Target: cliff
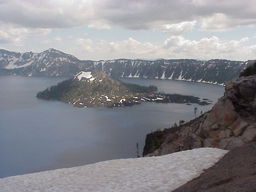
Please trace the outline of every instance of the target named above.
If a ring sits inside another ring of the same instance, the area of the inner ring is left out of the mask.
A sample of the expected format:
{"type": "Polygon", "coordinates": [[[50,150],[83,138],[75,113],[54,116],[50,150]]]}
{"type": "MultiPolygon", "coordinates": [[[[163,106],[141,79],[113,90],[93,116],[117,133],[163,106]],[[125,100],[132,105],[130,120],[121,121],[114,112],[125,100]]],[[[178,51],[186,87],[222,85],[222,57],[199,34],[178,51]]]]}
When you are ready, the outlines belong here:
{"type": "Polygon", "coordinates": [[[148,134],[146,138],[146,142],[143,154],[146,155],[161,155],[184,150],[201,147],[215,147],[223,149],[232,149],[256,140],[256,74],[249,76],[243,76],[234,81],[230,82],[226,85],[224,96],[218,100],[218,101],[210,111],[191,121],[185,124],[175,128],[172,128],[148,134]]]}
{"type": "Polygon", "coordinates": [[[81,71],[91,70],[102,71],[115,78],[124,77],[134,78],[157,79],[162,79],[181,80],[197,82],[204,82],[218,84],[222,84],[238,77],[240,72],[249,65],[253,61],[234,61],[219,59],[207,60],[209,61],[190,59],[161,59],[153,60],[131,59],[119,59],[95,61],[87,60],[80,60],[72,55],[60,51],[55,49],[49,49],[40,53],[28,52],[24,53],[12,52],[6,50],[0,49],[0,75],[10,75],[33,76],[54,77],[58,76],[63,77],[71,77],[81,71]]]}

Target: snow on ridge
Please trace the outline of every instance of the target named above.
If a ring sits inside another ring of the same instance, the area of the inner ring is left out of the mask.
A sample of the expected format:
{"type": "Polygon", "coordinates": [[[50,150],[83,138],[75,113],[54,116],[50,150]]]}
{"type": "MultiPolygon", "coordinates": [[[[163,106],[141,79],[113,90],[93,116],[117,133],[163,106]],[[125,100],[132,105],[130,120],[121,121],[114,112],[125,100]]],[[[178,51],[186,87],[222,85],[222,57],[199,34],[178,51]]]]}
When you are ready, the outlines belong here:
{"type": "Polygon", "coordinates": [[[83,79],[84,78],[87,80],[93,81],[95,78],[94,79],[90,71],[82,71],[80,72],[76,75],[75,74],[75,78],[79,80],[79,81],[83,79]]]}
{"type": "Polygon", "coordinates": [[[16,62],[20,61],[22,59],[18,58],[13,58],[9,63],[6,67],[5,65],[5,69],[16,69],[26,67],[31,65],[34,61],[33,60],[27,61],[29,62],[22,64],[24,65],[16,65],[16,62]]]}
{"type": "Polygon", "coordinates": [[[23,192],[27,191],[50,192],[73,192],[77,191],[86,192],[102,192],[106,191],[119,192],[156,192],[154,191],[163,192],[172,191],[191,180],[197,177],[206,169],[212,166],[227,153],[227,151],[214,148],[198,148],[193,150],[183,151],[162,156],[138,158],[124,159],[106,161],[77,167],[61,169],[10,177],[0,179],[0,191],[9,192],[23,192]]]}

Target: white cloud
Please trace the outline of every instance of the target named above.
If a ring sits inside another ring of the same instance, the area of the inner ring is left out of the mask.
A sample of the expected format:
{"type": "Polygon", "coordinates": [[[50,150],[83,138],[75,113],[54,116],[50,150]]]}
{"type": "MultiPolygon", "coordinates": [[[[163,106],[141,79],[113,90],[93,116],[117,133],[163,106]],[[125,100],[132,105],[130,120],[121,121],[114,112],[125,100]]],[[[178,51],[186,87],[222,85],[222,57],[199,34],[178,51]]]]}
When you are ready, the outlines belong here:
{"type": "Polygon", "coordinates": [[[77,40],[77,46],[75,46],[80,48],[74,48],[73,51],[78,57],[85,59],[92,59],[97,60],[102,59],[125,58],[150,58],[148,59],[157,58],[184,58],[205,59],[209,59],[218,58],[223,59],[242,60],[255,59],[256,51],[256,46],[250,44],[250,39],[246,37],[239,40],[223,40],[215,36],[210,37],[206,38],[202,38],[198,40],[192,40],[186,39],[182,36],[172,36],[161,43],[157,43],[141,42],[132,38],[126,40],[120,41],[107,41],[103,40],[81,39],[77,40]]]}
{"type": "Polygon", "coordinates": [[[228,18],[225,14],[219,13],[217,13],[212,15],[208,17],[206,17],[201,19],[201,28],[204,30],[223,30],[227,29],[231,27],[231,22],[232,22],[230,18],[228,18]]]}
{"type": "Polygon", "coordinates": [[[165,24],[159,27],[159,31],[160,30],[164,32],[168,32],[171,33],[175,35],[179,35],[185,32],[191,31],[197,22],[195,20],[193,21],[186,21],[174,24],[165,24]]]}
{"type": "Polygon", "coordinates": [[[193,21],[199,22],[202,20],[204,28],[211,29],[211,24],[214,24],[212,28],[223,30],[227,27],[234,27],[244,25],[255,25],[256,21],[256,11],[255,0],[247,0],[246,2],[242,0],[190,0],[163,0],[159,1],[151,0],[89,0],[74,0],[70,1],[64,0],[46,0],[42,1],[38,0],[2,0],[0,3],[0,21],[13,24],[20,25],[24,27],[47,28],[68,28],[76,26],[83,26],[83,25],[100,28],[109,28],[112,26],[119,26],[131,29],[155,29],[157,22],[160,30],[168,29],[177,33],[177,34],[194,26],[193,21]]]}
{"type": "Polygon", "coordinates": [[[237,40],[223,40],[215,36],[207,38],[202,38],[199,40],[188,40],[181,36],[177,36],[169,38],[165,41],[164,46],[174,57],[179,58],[189,58],[210,59],[217,58],[222,59],[245,60],[251,59],[255,58],[255,55],[248,53],[253,50],[249,43],[249,39],[248,37],[237,40]]]}
{"type": "Polygon", "coordinates": [[[143,43],[136,40],[132,38],[129,38],[129,39],[121,41],[114,41],[96,40],[94,41],[90,39],[78,39],[77,42],[77,48],[74,49],[74,53],[75,53],[83,58],[88,59],[92,59],[96,60],[110,58],[125,58],[148,57],[148,56],[153,54],[157,47],[158,46],[151,44],[153,43],[143,43]]]}
{"type": "Polygon", "coordinates": [[[7,44],[12,43],[16,45],[21,45],[26,38],[33,36],[44,35],[46,35],[52,30],[48,29],[39,29],[21,27],[7,24],[0,24],[0,43],[3,44],[7,44]]]}
{"type": "Polygon", "coordinates": [[[59,42],[63,41],[63,38],[59,36],[57,36],[53,38],[53,40],[59,42]]]}
{"type": "MultiPolygon", "coordinates": [[[[231,0],[162,0],[160,1],[152,0],[45,0],[0,0],[0,45],[8,44],[13,46],[14,48],[34,36],[40,37],[33,41],[41,45],[40,49],[47,46],[59,48],[64,46],[68,47],[67,52],[73,47],[72,51],[80,57],[85,59],[126,58],[203,58],[207,59],[216,58],[241,59],[245,60],[255,57],[255,46],[252,44],[256,39],[251,39],[251,45],[248,39],[242,39],[226,40],[221,38],[221,33],[217,37],[209,35],[211,31],[222,31],[239,27],[239,32],[232,35],[241,37],[243,26],[252,26],[251,32],[256,27],[256,11],[255,0],[231,0]],[[127,29],[141,30],[141,34],[134,36],[139,39],[128,38],[126,37],[133,36],[132,32],[123,30],[125,34],[117,34],[116,31],[123,31],[118,29],[111,34],[112,27],[127,29]],[[85,26],[101,29],[109,29],[104,31],[99,30],[94,35],[91,29],[85,31],[87,39],[79,39],[80,37],[86,37],[80,33],[85,26]],[[209,37],[196,40],[186,39],[181,35],[192,30],[194,32],[189,37],[200,37],[207,36],[209,37]],[[164,42],[160,43],[154,43],[166,37],[166,33],[172,36],[164,42]],[[155,34],[160,36],[152,38],[152,42],[143,42],[150,38],[148,34],[155,34]],[[127,38],[126,40],[113,41],[109,41],[104,38],[115,39],[115,33],[118,39],[127,38]],[[145,37],[142,37],[143,30],[151,30],[145,37]],[[102,40],[91,40],[99,37],[99,33],[102,40]],[[48,34],[52,29],[57,33],[48,34]],[[156,31],[165,32],[162,36],[156,31]],[[41,35],[50,34],[42,39],[41,35]],[[79,40],[74,42],[74,38],[79,40]],[[65,29],[73,28],[69,30],[65,29]]],[[[29,43],[25,45],[38,50],[38,45],[30,45],[29,43]]],[[[246,34],[250,36],[252,32],[246,34]]]]}

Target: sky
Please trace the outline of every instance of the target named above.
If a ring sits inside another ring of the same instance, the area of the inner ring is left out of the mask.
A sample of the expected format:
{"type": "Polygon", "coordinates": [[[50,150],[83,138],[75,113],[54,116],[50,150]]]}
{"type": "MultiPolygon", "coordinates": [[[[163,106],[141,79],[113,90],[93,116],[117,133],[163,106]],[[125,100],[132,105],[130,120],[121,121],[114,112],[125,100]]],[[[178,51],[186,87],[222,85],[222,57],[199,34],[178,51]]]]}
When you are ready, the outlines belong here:
{"type": "Polygon", "coordinates": [[[0,0],[0,48],[12,51],[25,52],[29,51],[38,52],[53,48],[72,54],[80,59],[88,59],[95,60],[124,58],[139,59],[156,59],[160,58],[171,59],[183,58],[190,59],[218,59],[245,60],[256,59],[256,0],[0,0]]]}

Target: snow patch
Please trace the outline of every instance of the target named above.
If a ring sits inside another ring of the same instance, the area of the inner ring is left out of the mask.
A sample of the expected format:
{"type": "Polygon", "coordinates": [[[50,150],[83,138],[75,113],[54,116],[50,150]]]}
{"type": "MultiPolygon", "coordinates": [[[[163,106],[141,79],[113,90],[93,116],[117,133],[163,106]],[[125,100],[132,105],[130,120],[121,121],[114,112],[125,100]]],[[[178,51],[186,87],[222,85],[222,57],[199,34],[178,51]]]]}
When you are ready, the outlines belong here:
{"type": "Polygon", "coordinates": [[[112,100],[110,99],[109,99],[107,95],[106,97],[105,95],[106,101],[110,102],[112,100]]]}
{"type": "Polygon", "coordinates": [[[91,72],[87,71],[89,72],[82,71],[80,72],[76,75],[75,74],[75,79],[78,79],[80,82],[84,77],[84,79],[92,81],[95,79],[92,75],[91,72]]]}
{"type": "Polygon", "coordinates": [[[126,101],[125,97],[124,99],[122,99],[121,98],[120,103],[122,103],[126,101]]]}
{"type": "Polygon", "coordinates": [[[160,79],[164,80],[165,78],[165,70],[162,74],[161,78],[160,79]]]}
{"type": "Polygon", "coordinates": [[[173,71],[171,75],[168,79],[172,80],[173,78],[174,73],[173,71]]]}
{"type": "Polygon", "coordinates": [[[183,151],[162,156],[113,160],[96,163],[78,167],[69,168],[47,171],[0,179],[0,191],[9,192],[25,192],[29,191],[46,192],[73,192],[77,191],[90,192],[121,192],[169,192],[174,190],[180,186],[197,177],[206,169],[212,166],[227,153],[227,151],[214,148],[198,148],[193,150],[183,151]]]}

